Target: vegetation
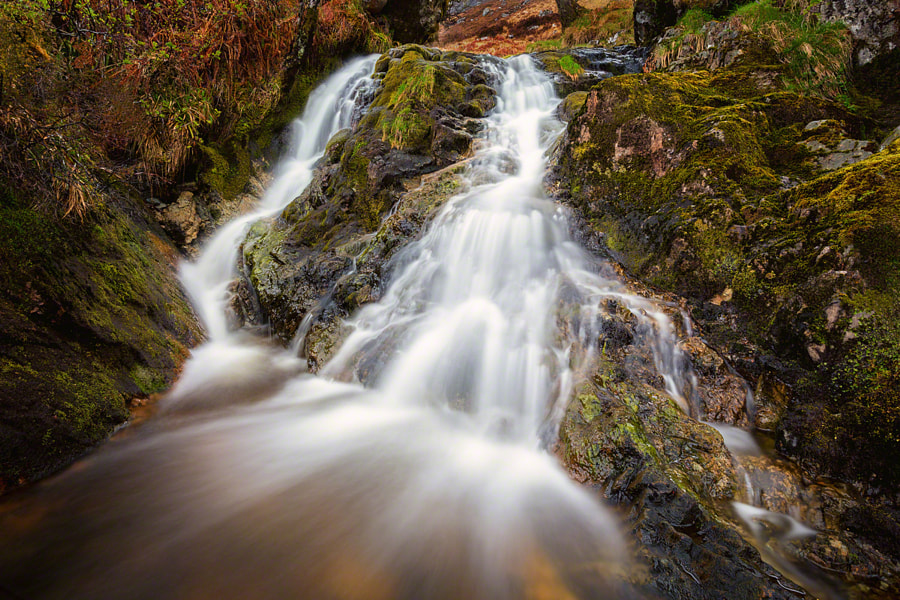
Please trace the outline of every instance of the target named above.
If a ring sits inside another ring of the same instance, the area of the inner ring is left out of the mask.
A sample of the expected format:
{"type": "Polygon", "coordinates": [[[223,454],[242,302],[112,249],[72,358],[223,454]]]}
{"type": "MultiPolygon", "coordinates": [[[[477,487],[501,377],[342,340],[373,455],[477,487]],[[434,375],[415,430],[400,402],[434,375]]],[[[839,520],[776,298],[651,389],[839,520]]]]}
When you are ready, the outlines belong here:
{"type": "Polygon", "coordinates": [[[199,157],[200,140],[219,140],[251,130],[279,99],[279,73],[291,47],[296,27],[296,9],[290,1],[224,0],[203,3],[174,0],[140,3],[123,0],[25,0],[0,7],[0,34],[11,43],[4,58],[4,108],[0,118],[0,139],[10,159],[2,161],[7,177],[32,187],[37,197],[56,197],[62,213],[82,213],[98,199],[103,173],[119,175],[151,189],[165,189],[199,157]]]}
{"type": "Polygon", "coordinates": [[[691,57],[717,43],[716,36],[723,25],[726,30],[752,36],[770,46],[774,52],[782,79],[787,89],[830,99],[842,99],[849,103],[850,94],[849,71],[851,44],[848,30],[843,24],[822,22],[808,10],[808,4],[800,1],[775,4],[770,0],[758,0],[739,7],[722,21],[716,21],[710,13],[696,8],[687,11],[679,21],[676,34],[666,38],[654,49],[653,61],[656,67],[664,69],[679,58],[691,57]]]}
{"type": "Polygon", "coordinates": [[[573,80],[577,79],[584,71],[583,67],[568,54],[559,59],[559,66],[560,70],[573,80]]]}
{"type": "Polygon", "coordinates": [[[634,43],[633,22],[633,0],[603,0],[591,3],[590,9],[581,10],[570,24],[566,24],[561,39],[562,45],[568,47],[592,43],[597,43],[601,45],[634,43]]]}

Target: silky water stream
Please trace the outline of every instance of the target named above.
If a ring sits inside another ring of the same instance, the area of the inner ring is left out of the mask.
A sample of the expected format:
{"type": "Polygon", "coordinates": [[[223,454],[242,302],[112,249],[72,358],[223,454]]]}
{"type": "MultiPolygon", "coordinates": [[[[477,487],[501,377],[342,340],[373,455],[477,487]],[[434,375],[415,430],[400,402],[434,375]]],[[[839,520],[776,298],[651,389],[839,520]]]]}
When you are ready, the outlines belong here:
{"type": "Polygon", "coordinates": [[[468,190],[448,202],[421,239],[408,245],[380,302],[363,307],[349,323],[352,331],[333,360],[312,377],[293,351],[274,350],[227,326],[226,307],[240,241],[252,222],[279,213],[307,184],[331,134],[354,123],[372,92],[374,56],[354,61],[332,76],[312,95],[295,131],[293,156],[282,164],[258,210],[229,224],[210,241],[197,261],[183,268],[183,281],[210,338],[194,351],[172,393],[160,405],[161,414],[124,440],[113,442],[62,475],[34,488],[0,517],[0,583],[7,592],[23,598],[581,598],[616,597],[625,554],[615,520],[589,491],[572,482],[549,452],[581,366],[590,364],[605,299],[624,305],[642,325],[668,392],[689,412],[681,392],[684,365],[671,322],[651,301],[632,295],[619,282],[599,276],[581,249],[570,239],[564,211],[545,197],[542,181],[548,148],[563,128],[554,115],[558,99],[548,78],[525,56],[486,65],[499,81],[498,108],[487,119],[483,144],[468,169],[468,190]],[[562,312],[570,317],[565,333],[556,326],[562,312]]]}

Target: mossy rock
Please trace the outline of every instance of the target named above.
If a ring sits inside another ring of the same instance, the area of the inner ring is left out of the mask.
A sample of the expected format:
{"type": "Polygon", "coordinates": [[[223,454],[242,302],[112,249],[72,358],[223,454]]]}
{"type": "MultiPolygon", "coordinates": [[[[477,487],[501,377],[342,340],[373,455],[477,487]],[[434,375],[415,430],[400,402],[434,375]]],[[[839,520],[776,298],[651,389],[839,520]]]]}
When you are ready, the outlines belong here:
{"type": "Polygon", "coordinates": [[[565,97],[558,110],[561,120],[567,123],[580,113],[584,106],[587,99],[588,93],[584,91],[578,91],[570,94],[565,97]]]}
{"type": "Polygon", "coordinates": [[[843,134],[861,136],[865,123],[840,105],[790,92],[741,86],[733,96],[729,84],[742,74],[725,69],[714,72],[655,73],[620,77],[602,82],[590,92],[580,113],[568,126],[568,140],[561,150],[558,182],[577,182],[566,189],[576,207],[601,230],[612,254],[630,271],[646,281],[716,310],[695,312],[702,321],[708,313],[711,339],[740,354],[755,346],[759,353],[772,353],[788,366],[784,376],[795,385],[797,397],[780,432],[784,451],[807,459],[816,469],[851,480],[875,478],[896,485],[896,448],[891,441],[897,434],[891,420],[882,418],[877,428],[873,422],[891,411],[898,388],[890,377],[880,379],[877,406],[855,411],[851,419],[839,406],[863,406],[862,393],[838,400],[827,391],[850,360],[878,362],[877,372],[893,369],[884,335],[876,342],[855,332],[861,322],[890,322],[897,306],[897,232],[900,177],[897,144],[853,165],[824,176],[801,142],[817,134],[804,130],[810,121],[825,120],[843,134]],[[865,461],[837,460],[841,446],[858,448],[865,461]],[[888,460],[881,460],[863,449],[871,444],[888,460]]]}
{"type": "MultiPolygon", "coordinates": [[[[374,230],[393,203],[392,196],[405,179],[441,169],[466,157],[471,153],[472,135],[480,126],[471,117],[481,117],[494,106],[494,90],[483,83],[485,72],[473,66],[474,60],[471,56],[458,53],[445,53],[413,44],[392,50],[378,61],[376,69],[382,73],[381,86],[367,111],[357,126],[349,135],[329,144],[329,156],[337,165],[323,183],[322,194],[332,206],[337,199],[348,210],[352,220],[370,231],[374,230]]],[[[301,236],[309,240],[311,235],[320,238],[329,232],[318,227],[312,231],[307,223],[301,236]]],[[[320,222],[334,224],[334,219],[343,219],[332,209],[323,209],[331,215],[320,222]]]]}
{"type": "Polygon", "coordinates": [[[737,484],[729,455],[717,431],[686,416],[670,398],[619,372],[619,357],[612,357],[610,362],[601,362],[591,382],[577,390],[560,427],[560,448],[564,462],[578,480],[603,490],[604,499],[621,508],[634,543],[637,564],[629,570],[628,583],[646,597],[666,597],[669,590],[678,589],[680,597],[792,598],[791,593],[779,587],[777,573],[763,562],[756,550],[740,536],[735,522],[722,509],[723,503],[733,498],[737,484]]]}
{"type": "Polygon", "coordinates": [[[0,201],[0,299],[0,441],[0,492],[64,466],[103,439],[127,418],[130,399],[161,391],[174,377],[190,346],[199,338],[199,328],[177,282],[175,271],[176,252],[164,235],[129,197],[114,191],[106,195],[106,204],[87,213],[83,220],[60,219],[38,212],[4,187],[0,201]]]}

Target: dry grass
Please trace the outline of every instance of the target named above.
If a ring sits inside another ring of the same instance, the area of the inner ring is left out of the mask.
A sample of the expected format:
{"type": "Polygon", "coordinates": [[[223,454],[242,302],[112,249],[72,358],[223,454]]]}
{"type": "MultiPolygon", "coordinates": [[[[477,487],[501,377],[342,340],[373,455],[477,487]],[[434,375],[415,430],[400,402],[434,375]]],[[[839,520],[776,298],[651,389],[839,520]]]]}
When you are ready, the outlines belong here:
{"type": "Polygon", "coordinates": [[[0,106],[0,158],[0,171],[6,180],[20,190],[32,192],[35,197],[40,198],[42,208],[63,216],[74,215],[80,217],[99,199],[99,183],[93,175],[95,167],[89,154],[80,147],[79,140],[67,134],[67,123],[44,124],[29,111],[21,106],[0,106]]]}
{"type": "MultiPolygon", "coordinates": [[[[760,0],[738,8],[725,22],[729,30],[756,35],[770,44],[779,61],[783,64],[783,80],[787,88],[830,99],[845,99],[848,91],[848,77],[852,46],[848,31],[843,25],[819,22],[815,14],[809,11],[809,0],[783,0],[777,5],[770,0],[760,0]]],[[[696,54],[707,47],[710,42],[706,25],[713,17],[702,11],[688,11],[679,23],[682,34],[657,45],[652,58],[654,68],[665,68],[679,56],[696,54]]]]}
{"type": "Polygon", "coordinates": [[[99,196],[93,172],[100,167],[152,190],[170,184],[197,156],[200,139],[222,139],[253,126],[279,100],[279,74],[291,49],[297,26],[297,8],[293,0],[156,0],[150,3],[127,0],[19,0],[0,6],[0,72],[4,73],[7,108],[0,117],[0,170],[15,183],[29,181],[57,200],[63,214],[80,214],[99,196]],[[16,67],[28,63],[32,69],[16,67]]]}
{"type": "Polygon", "coordinates": [[[390,48],[391,42],[386,26],[376,22],[366,13],[359,0],[326,0],[319,9],[318,22],[312,46],[320,57],[326,59],[343,55],[352,51],[383,52],[390,48]]]}
{"type": "Polygon", "coordinates": [[[575,21],[571,26],[566,28],[562,37],[563,46],[573,46],[595,42],[604,45],[617,34],[614,44],[634,43],[633,24],[633,0],[590,0],[581,3],[585,10],[584,14],[575,21]]]}

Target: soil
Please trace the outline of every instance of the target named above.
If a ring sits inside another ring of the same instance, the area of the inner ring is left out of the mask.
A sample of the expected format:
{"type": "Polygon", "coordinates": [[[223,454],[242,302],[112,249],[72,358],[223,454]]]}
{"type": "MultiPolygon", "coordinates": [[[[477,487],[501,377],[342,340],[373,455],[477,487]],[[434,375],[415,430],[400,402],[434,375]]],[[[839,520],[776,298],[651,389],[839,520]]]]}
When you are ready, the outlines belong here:
{"type": "Polygon", "coordinates": [[[438,36],[437,45],[444,49],[507,56],[526,52],[534,42],[559,38],[562,32],[556,5],[553,0],[464,0],[451,4],[449,17],[442,22],[438,36]]]}

